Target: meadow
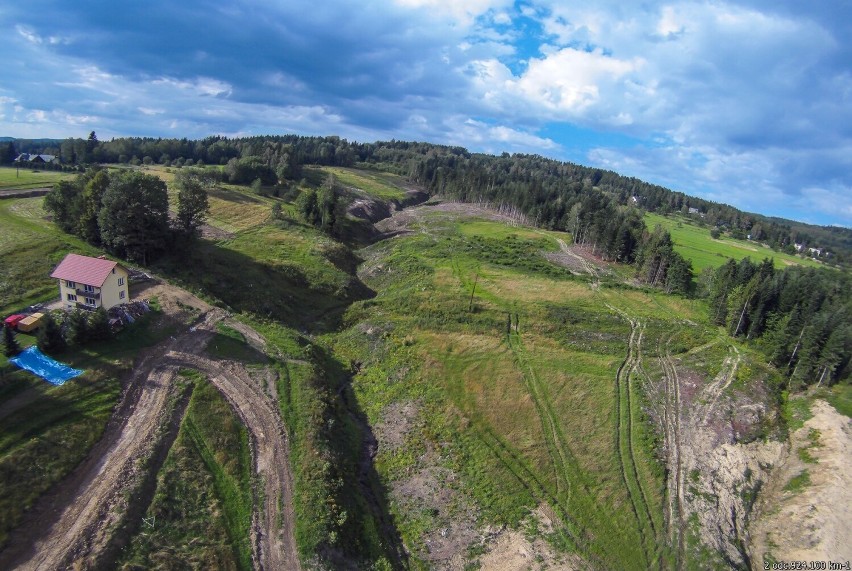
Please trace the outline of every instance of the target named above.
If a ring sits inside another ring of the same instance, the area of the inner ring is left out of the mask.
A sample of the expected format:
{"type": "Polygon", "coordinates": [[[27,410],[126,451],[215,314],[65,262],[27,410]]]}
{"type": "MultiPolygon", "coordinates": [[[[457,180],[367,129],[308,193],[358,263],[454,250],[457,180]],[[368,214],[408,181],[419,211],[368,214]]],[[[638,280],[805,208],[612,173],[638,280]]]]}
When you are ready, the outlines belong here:
{"type": "Polygon", "coordinates": [[[334,338],[335,353],[360,365],[352,384],[373,427],[386,424],[389,411],[412,406],[419,412],[401,447],[379,450],[376,466],[390,487],[408,488],[417,475],[440,469],[451,471],[455,500],[445,507],[395,497],[391,506],[406,544],[414,547],[413,567],[426,569],[430,564],[424,542],[435,530],[448,526],[472,503],[479,509],[478,525],[520,525],[549,540],[556,548],[577,553],[593,565],[624,569],[642,569],[671,563],[673,557],[665,546],[664,481],[654,434],[641,405],[644,397],[639,380],[617,382],[616,373],[628,355],[632,327],[625,314],[647,326],[641,351],[644,359],[655,361],[665,336],[687,327],[685,318],[701,326],[686,342],[691,347],[718,336],[706,323],[703,303],[642,289],[596,285],[586,278],[575,277],[546,261],[540,252],[555,249],[557,236],[485,220],[459,219],[454,222],[435,212],[435,223],[419,222],[431,232],[394,238],[362,250],[361,276],[378,296],[352,305],[344,320],[349,328],[334,338]],[[544,510],[552,521],[552,529],[530,514],[544,510]]]}
{"type": "Polygon", "coordinates": [[[701,227],[685,219],[677,217],[667,217],[655,214],[647,213],[645,219],[649,230],[658,224],[670,232],[676,251],[692,262],[693,269],[696,274],[708,266],[713,268],[723,265],[728,259],[732,258],[738,261],[748,256],[755,262],[771,257],[777,270],[793,265],[799,265],[811,267],[826,267],[821,263],[810,258],[803,258],[776,251],[764,246],[758,242],[736,239],[726,236],[714,240],[710,235],[710,229],[701,227]]]}
{"type": "Polygon", "coordinates": [[[58,172],[60,171],[39,170],[28,168],[0,167],[0,190],[13,189],[27,189],[51,187],[55,183],[60,180],[71,178],[73,174],[58,172]]]}

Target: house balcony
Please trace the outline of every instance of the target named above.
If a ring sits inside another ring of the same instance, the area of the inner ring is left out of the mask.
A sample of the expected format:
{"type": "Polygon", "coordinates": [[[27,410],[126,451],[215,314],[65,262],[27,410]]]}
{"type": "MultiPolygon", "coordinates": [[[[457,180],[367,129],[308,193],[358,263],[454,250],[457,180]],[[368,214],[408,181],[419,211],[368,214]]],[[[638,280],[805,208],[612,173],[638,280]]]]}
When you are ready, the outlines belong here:
{"type": "Polygon", "coordinates": [[[88,291],[81,289],[76,289],[76,294],[79,296],[87,297],[95,299],[99,299],[100,297],[100,292],[94,292],[88,291]]]}
{"type": "Polygon", "coordinates": [[[88,311],[94,311],[100,308],[100,305],[95,306],[82,303],[78,301],[78,302],[75,303],[77,309],[88,311]]]}

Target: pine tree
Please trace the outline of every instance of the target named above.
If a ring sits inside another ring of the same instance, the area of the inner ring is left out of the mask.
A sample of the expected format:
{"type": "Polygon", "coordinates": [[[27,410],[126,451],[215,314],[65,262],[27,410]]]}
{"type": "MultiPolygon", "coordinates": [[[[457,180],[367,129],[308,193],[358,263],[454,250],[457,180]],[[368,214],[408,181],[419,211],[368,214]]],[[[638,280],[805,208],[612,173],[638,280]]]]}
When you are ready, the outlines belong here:
{"type": "Polygon", "coordinates": [[[81,346],[87,343],[90,338],[90,333],[89,320],[87,314],[79,309],[70,314],[68,321],[69,328],[68,332],[70,344],[81,346]]]}
{"type": "Polygon", "coordinates": [[[4,327],[4,337],[5,353],[6,357],[10,358],[15,356],[21,352],[21,348],[16,338],[15,332],[9,327],[4,327]]]}
{"type": "Polygon", "coordinates": [[[57,354],[62,352],[68,347],[59,325],[51,315],[47,314],[44,318],[44,322],[38,333],[37,340],[38,347],[42,352],[50,354],[57,354]]]}

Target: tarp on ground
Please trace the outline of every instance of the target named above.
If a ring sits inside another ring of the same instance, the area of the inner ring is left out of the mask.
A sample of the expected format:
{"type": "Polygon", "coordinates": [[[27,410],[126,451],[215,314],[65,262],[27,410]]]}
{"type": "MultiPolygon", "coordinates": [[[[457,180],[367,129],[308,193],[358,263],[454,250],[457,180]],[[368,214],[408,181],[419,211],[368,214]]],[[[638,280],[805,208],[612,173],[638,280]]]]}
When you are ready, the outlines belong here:
{"type": "Polygon", "coordinates": [[[61,385],[70,379],[81,375],[84,371],[72,368],[41,353],[37,346],[31,346],[9,361],[20,368],[27,370],[55,385],[61,385]]]}

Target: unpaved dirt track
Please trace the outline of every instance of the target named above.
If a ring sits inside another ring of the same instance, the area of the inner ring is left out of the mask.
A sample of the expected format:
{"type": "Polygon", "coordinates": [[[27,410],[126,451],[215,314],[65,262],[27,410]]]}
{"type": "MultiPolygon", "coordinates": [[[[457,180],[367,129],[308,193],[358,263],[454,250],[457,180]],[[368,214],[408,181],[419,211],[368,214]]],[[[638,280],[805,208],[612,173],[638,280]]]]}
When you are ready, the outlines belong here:
{"type": "Polygon", "coordinates": [[[250,377],[242,365],[231,362],[218,362],[196,355],[185,353],[175,353],[173,359],[183,367],[194,369],[203,373],[224,395],[237,412],[251,435],[253,456],[256,471],[263,486],[263,510],[254,510],[252,528],[253,560],[257,568],[272,571],[288,569],[300,569],[295,543],[293,525],[294,519],[292,495],[293,483],[292,474],[289,468],[289,449],[284,427],[276,405],[250,377]],[[284,512],[278,517],[282,507],[284,512]]]}
{"type": "MultiPolygon", "coordinates": [[[[255,498],[264,497],[262,509],[255,503],[252,526],[252,548],[255,567],[269,571],[300,569],[293,532],[292,487],[288,442],[276,403],[260,389],[240,363],[211,360],[202,352],[216,330],[216,323],[227,317],[221,309],[210,309],[201,315],[199,324],[182,334],[145,351],[128,384],[121,401],[101,440],[77,469],[31,509],[22,524],[11,536],[8,548],[0,554],[0,569],[52,570],[72,567],[91,568],[111,540],[110,528],[122,518],[127,499],[123,497],[127,484],[138,479],[142,469],[139,461],[152,451],[158,439],[159,428],[166,422],[167,402],[173,391],[175,377],[181,368],[193,368],[205,373],[236,410],[249,431],[254,467],[264,488],[262,494],[255,493],[255,498]]],[[[190,293],[165,285],[184,298],[190,293]]],[[[253,330],[252,341],[262,339],[253,330]]]]}

